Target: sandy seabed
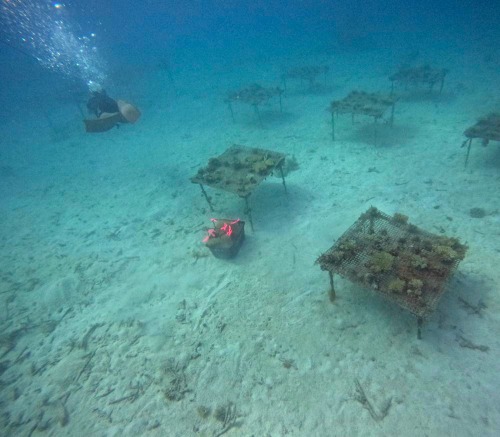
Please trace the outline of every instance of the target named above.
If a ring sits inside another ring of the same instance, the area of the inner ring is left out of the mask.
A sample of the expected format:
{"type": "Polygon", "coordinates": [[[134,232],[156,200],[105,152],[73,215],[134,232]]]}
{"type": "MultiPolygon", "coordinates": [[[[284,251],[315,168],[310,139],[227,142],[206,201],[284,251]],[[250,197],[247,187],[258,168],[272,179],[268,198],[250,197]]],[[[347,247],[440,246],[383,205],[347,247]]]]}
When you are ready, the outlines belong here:
{"type": "Polygon", "coordinates": [[[500,429],[500,275],[498,268],[500,245],[500,150],[495,142],[485,148],[474,142],[468,166],[464,169],[463,131],[479,117],[499,107],[500,60],[465,62],[476,55],[455,51],[428,53],[429,63],[451,69],[442,94],[413,91],[405,92],[396,106],[394,126],[378,125],[376,142],[372,120],[342,116],[337,120],[337,141],[331,142],[328,104],[353,90],[390,91],[388,77],[396,65],[383,51],[258,62],[200,72],[174,70],[175,85],[162,70],[140,70],[140,88],[123,88],[123,97],[139,105],[144,115],[138,123],[98,135],[84,135],[79,114],[70,119],[51,120],[66,131],[51,131],[39,116],[25,125],[7,124],[2,132],[1,190],[0,267],[1,327],[0,354],[2,435],[188,436],[444,436],[497,436],[500,429]],[[422,340],[417,340],[414,316],[343,279],[337,279],[337,301],[328,300],[328,277],[314,262],[372,204],[389,215],[398,212],[408,215],[411,222],[429,231],[459,238],[470,250],[449,283],[438,309],[424,325],[422,340]],[[234,143],[274,150],[295,158],[300,167],[287,175],[288,199],[279,178],[269,177],[251,197],[255,232],[246,227],[247,238],[237,257],[229,262],[214,258],[201,242],[213,216],[245,218],[242,199],[208,189],[217,210],[212,215],[198,187],[188,182],[199,167],[234,143]],[[289,83],[280,114],[276,100],[261,108],[262,127],[250,107],[236,106],[234,124],[222,99],[226,91],[254,82],[276,86],[283,65],[324,64],[331,66],[327,79],[312,90],[299,82],[289,83]],[[471,217],[471,208],[483,208],[484,218],[471,217]]]}

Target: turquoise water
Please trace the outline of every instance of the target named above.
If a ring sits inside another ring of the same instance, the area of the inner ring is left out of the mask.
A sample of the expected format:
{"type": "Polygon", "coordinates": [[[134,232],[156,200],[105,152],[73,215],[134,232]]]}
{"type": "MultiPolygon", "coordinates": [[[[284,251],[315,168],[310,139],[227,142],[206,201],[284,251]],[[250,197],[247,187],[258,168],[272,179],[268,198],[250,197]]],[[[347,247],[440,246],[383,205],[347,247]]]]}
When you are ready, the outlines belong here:
{"type": "Polygon", "coordinates": [[[500,158],[497,140],[473,140],[466,167],[465,130],[485,115],[500,111],[500,10],[485,2],[404,3],[400,2],[155,2],[51,2],[18,0],[2,2],[0,125],[0,382],[1,435],[316,436],[472,436],[497,436],[500,428],[499,375],[500,276],[498,272],[500,200],[497,184],[500,158]],[[469,249],[448,282],[436,310],[424,321],[419,340],[415,316],[374,292],[335,275],[336,299],[330,303],[328,275],[315,262],[371,205],[390,215],[397,212],[408,216],[411,223],[436,235],[456,237],[469,249]],[[192,176],[234,144],[285,154],[286,194],[277,169],[254,189],[247,202],[233,193],[205,186],[213,212],[192,176]],[[423,84],[396,84],[393,124],[389,108],[380,118],[350,113],[336,115],[334,142],[329,107],[356,90],[387,96],[392,92],[389,77],[400,69],[427,66],[447,70],[442,91],[423,84]],[[105,132],[87,133],[82,119],[97,120],[85,105],[96,88],[137,107],[142,116],[134,123],[120,122],[105,132]],[[216,259],[203,242],[213,218],[245,221],[246,239],[233,259],[216,259]],[[253,105],[234,98],[230,108],[226,100],[254,85],[283,91],[253,105]],[[314,80],[292,78],[294,68],[319,68],[314,80]]]}

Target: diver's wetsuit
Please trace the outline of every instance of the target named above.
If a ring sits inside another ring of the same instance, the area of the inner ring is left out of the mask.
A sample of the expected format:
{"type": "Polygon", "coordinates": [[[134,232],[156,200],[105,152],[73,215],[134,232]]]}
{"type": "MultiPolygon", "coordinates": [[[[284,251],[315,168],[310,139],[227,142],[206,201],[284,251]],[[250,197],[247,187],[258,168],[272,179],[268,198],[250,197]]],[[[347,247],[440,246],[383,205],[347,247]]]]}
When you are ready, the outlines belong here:
{"type": "Polygon", "coordinates": [[[105,90],[100,91],[94,91],[91,96],[87,103],[87,107],[89,111],[93,113],[99,118],[102,113],[114,113],[119,112],[118,104],[115,100],[108,96],[105,90]]]}

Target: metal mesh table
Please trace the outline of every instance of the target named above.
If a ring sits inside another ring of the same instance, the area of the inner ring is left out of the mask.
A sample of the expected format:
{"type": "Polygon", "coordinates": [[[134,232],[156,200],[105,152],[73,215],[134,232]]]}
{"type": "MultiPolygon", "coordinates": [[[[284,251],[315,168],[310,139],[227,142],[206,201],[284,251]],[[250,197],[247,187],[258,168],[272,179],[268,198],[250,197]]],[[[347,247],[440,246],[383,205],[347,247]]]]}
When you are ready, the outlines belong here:
{"type": "Polygon", "coordinates": [[[333,281],[333,274],[338,274],[361,286],[369,288],[417,316],[419,323],[419,336],[422,320],[434,311],[445,289],[446,282],[465,255],[467,248],[456,239],[437,235],[427,232],[409,223],[407,217],[401,214],[396,214],[391,217],[372,207],[358,218],[356,222],[341,236],[331,248],[320,256],[317,261],[322,270],[328,271],[330,276],[330,300],[335,299],[335,291],[333,281]]]}
{"type": "Polygon", "coordinates": [[[233,122],[235,121],[234,113],[232,103],[238,102],[247,104],[253,107],[261,126],[262,126],[262,120],[259,108],[260,105],[268,101],[273,97],[278,96],[279,98],[279,102],[280,112],[282,112],[282,95],[284,91],[278,87],[265,88],[258,84],[253,84],[237,91],[228,92],[224,100],[230,111],[233,122]]]}
{"type": "Polygon", "coordinates": [[[248,215],[251,227],[253,230],[253,223],[248,200],[254,189],[274,171],[279,170],[281,175],[283,186],[287,194],[283,168],[285,158],[284,154],[263,149],[255,148],[251,148],[239,145],[233,145],[218,157],[210,158],[206,166],[198,170],[197,174],[189,179],[194,183],[199,184],[211,210],[215,210],[204,188],[205,185],[235,194],[245,199],[246,207],[245,213],[248,215]]]}
{"type": "Polygon", "coordinates": [[[384,114],[390,107],[391,111],[389,123],[392,127],[394,116],[394,110],[397,97],[374,93],[370,93],[362,91],[352,91],[344,99],[332,101],[328,110],[331,114],[332,140],[335,140],[335,117],[339,114],[351,114],[353,121],[355,115],[363,115],[373,117],[375,122],[383,117],[384,114]]]}
{"type": "Polygon", "coordinates": [[[481,118],[472,126],[465,130],[464,135],[468,138],[463,142],[462,147],[467,146],[467,151],[465,163],[465,167],[467,166],[472,142],[473,139],[477,138],[481,139],[482,146],[487,146],[490,141],[500,141],[500,113],[491,113],[481,118]]]}
{"type": "Polygon", "coordinates": [[[447,69],[438,69],[432,68],[425,64],[424,66],[403,68],[389,77],[389,80],[392,82],[391,93],[393,92],[395,83],[403,84],[406,87],[410,86],[415,87],[422,85],[428,85],[431,92],[436,83],[440,83],[439,93],[441,93],[444,85],[445,76],[447,75],[448,71],[447,69]]]}
{"type": "Polygon", "coordinates": [[[303,66],[292,68],[282,75],[283,84],[286,91],[287,89],[287,79],[297,79],[301,81],[306,81],[309,83],[309,87],[312,88],[316,82],[317,75],[323,74],[325,77],[325,83],[326,81],[326,75],[329,71],[329,67],[325,65],[306,65],[308,66],[303,66]]]}

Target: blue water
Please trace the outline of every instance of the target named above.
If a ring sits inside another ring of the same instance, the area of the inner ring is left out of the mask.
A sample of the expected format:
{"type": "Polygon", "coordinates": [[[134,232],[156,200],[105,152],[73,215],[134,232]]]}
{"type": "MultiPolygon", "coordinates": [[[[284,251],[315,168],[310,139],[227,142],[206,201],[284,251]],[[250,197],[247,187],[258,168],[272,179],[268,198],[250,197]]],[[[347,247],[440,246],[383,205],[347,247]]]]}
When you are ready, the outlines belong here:
{"type": "Polygon", "coordinates": [[[0,436],[156,435],[161,436],[414,436],[495,436],[500,434],[500,356],[499,191],[500,150],[494,137],[485,147],[475,138],[465,167],[464,130],[489,113],[500,113],[500,6],[488,1],[401,2],[355,1],[86,1],[2,0],[0,15],[0,436]],[[466,256],[450,279],[437,309],[425,322],[419,340],[413,314],[336,275],[337,298],[333,304],[328,300],[328,276],[314,263],[370,206],[407,215],[411,223],[438,235],[454,236],[469,247],[466,256]],[[205,187],[215,212],[190,177],[233,144],[285,153],[286,194],[279,173],[268,176],[246,201],[231,193],[205,187]],[[386,112],[375,125],[371,117],[342,115],[335,118],[335,142],[328,107],[354,90],[390,94],[390,76],[401,68],[425,66],[448,70],[443,87],[398,86],[393,126],[386,112]],[[87,134],[83,120],[97,119],[86,107],[94,89],[105,89],[110,97],[131,103],[142,114],[135,124],[122,120],[105,132],[87,134]],[[235,259],[217,259],[202,243],[213,218],[246,220],[246,239],[235,259]],[[234,100],[229,108],[225,98],[256,83],[269,89],[284,88],[283,74],[302,66],[327,67],[314,81],[288,79],[280,102],[277,95],[255,107],[234,100]]]}

